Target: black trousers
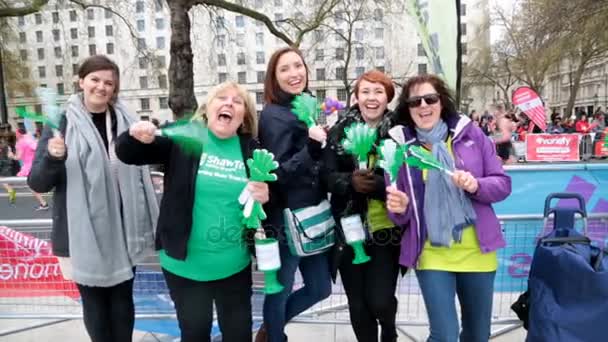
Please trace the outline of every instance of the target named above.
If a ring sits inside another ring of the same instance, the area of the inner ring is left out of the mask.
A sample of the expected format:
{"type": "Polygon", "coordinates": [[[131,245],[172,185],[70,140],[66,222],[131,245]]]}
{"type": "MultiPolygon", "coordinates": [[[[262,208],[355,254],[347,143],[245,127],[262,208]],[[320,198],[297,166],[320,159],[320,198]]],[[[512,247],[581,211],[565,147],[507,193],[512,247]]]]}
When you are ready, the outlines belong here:
{"type": "Polygon", "coordinates": [[[133,298],[133,284],[134,278],[111,287],[93,287],[76,284],[81,296],[83,309],[84,323],[92,342],[131,342],[133,333],[135,312],[133,298]]]}
{"type": "Polygon", "coordinates": [[[397,280],[400,268],[398,262],[400,250],[400,232],[398,228],[377,231],[372,235],[372,239],[365,244],[366,253],[372,258],[369,262],[357,265],[352,264],[353,254],[352,248],[347,247],[339,266],[339,271],[348,300],[351,324],[359,342],[378,342],[378,322],[382,328],[381,337],[381,342],[397,342],[396,323],[397,299],[395,295],[397,280]]]}
{"type": "Polygon", "coordinates": [[[222,342],[240,342],[252,340],[252,308],[251,304],[252,288],[252,282],[251,265],[243,270],[227,278],[213,281],[197,281],[181,277],[163,269],[164,274],[176,311],[181,334],[181,342],[210,342],[210,338],[213,319],[213,306],[215,302],[219,326],[222,333],[222,342]]]}

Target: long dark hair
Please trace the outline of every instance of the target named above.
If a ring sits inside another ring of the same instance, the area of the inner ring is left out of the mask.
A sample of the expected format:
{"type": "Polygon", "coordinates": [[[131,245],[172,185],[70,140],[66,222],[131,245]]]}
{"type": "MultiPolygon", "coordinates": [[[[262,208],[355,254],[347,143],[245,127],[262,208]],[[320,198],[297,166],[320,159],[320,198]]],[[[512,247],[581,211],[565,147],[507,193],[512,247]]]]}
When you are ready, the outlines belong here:
{"type": "Polygon", "coordinates": [[[284,47],[274,52],[269,60],[265,77],[264,86],[264,101],[267,103],[279,103],[281,98],[280,94],[283,92],[278,83],[276,76],[276,69],[281,56],[289,52],[294,52],[301,58],[306,70],[307,77],[304,90],[308,90],[309,69],[304,59],[302,52],[296,48],[292,47],[284,47]]]}
{"type": "Polygon", "coordinates": [[[421,84],[428,83],[433,86],[436,91],[439,95],[442,107],[441,115],[441,119],[445,121],[453,117],[458,117],[454,97],[448,86],[442,79],[435,75],[429,74],[423,74],[411,78],[403,85],[401,93],[398,100],[398,104],[395,110],[397,114],[399,122],[415,128],[415,124],[411,116],[410,109],[407,102],[411,95],[410,94],[413,87],[421,84]]]}

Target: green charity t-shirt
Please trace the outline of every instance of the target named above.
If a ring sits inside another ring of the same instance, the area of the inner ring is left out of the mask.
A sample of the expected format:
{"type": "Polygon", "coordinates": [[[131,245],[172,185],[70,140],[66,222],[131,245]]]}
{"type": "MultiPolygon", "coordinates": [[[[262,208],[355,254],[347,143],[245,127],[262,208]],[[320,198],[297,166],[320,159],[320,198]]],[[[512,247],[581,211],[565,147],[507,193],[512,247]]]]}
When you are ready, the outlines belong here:
{"type": "Polygon", "coordinates": [[[227,139],[219,139],[209,132],[209,137],[200,161],[198,174],[196,179],[192,229],[187,248],[187,256],[185,260],[179,260],[169,257],[163,249],[160,254],[161,266],[172,273],[190,279],[200,281],[208,281],[226,278],[243,270],[250,262],[250,256],[246,245],[243,239],[242,208],[238,201],[239,195],[248,182],[240,146],[239,138],[235,136],[227,139]]]}

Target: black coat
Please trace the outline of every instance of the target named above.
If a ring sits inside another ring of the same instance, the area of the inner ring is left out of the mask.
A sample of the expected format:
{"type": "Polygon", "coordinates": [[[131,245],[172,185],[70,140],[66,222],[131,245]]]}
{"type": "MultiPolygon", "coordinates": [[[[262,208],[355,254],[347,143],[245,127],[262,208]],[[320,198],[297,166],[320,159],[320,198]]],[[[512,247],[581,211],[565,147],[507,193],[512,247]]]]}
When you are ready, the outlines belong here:
{"type": "Polygon", "coordinates": [[[321,200],[326,198],[326,192],[322,187],[319,179],[321,150],[321,144],[309,138],[307,128],[291,111],[289,106],[290,98],[286,98],[283,104],[267,104],[262,111],[259,123],[259,137],[261,146],[274,154],[275,158],[279,163],[279,167],[275,172],[279,180],[269,184],[270,190],[270,200],[264,207],[268,217],[264,223],[267,233],[273,236],[283,237],[283,212],[285,208],[296,209],[319,204],[321,200]]]}
{"type": "MultiPolygon", "coordinates": [[[[156,249],[163,249],[172,258],[182,260],[186,258],[188,241],[191,233],[196,180],[202,151],[193,155],[183,153],[181,148],[166,137],[157,137],[152,144],[144,144],[130,136],[128,131],[119,136],[116,145],[116,153],[119,159],[127,164],[141,165],[150,164],[162,164],[164,168],[164,192],[161,202],[156,234],[156,249]]],[[[254,149],[258,147],[257,141],[249,135],[239,135],[242,154],[248,178],[249,172],[246,160],[252,156],[254,149]]],[[[245,229],[244,233],[255,233],[253,229],[245,229]]],[[[254,234],[249,235],[250,240],[254,234]]]]}
{"type": "MultiPolygon", "coordinates": [[[[335,279],[338,267],[343,256],[345,248],[349,248],[346,243],[339,220],[343,217],[359,213],[364,223],[367,212],[367,204],[369,199],[386,200],[386,188],[384,176],[384,170],[377,166],[374,168],[375,182],[375,190],[368,194],[362,194],[355,191],[352,185],[352,174],[357,168],[357,161],[353,156],[345,152],[341,145],[341,143],[345,136],[344,129],[356,122],[364,122],[357,105],[355,105],[333,126],[328,135],[328,146],[323,150],[322,163],[322,180],[331,195],[331,210],[337,224],[336,244],[333,249],[332,263],[331,267],[333,279],[335,279]]],[[[381,140],[388,137],[388,130],[393,124],[393,112],[387,112],[378,128],[378,133],[375,145],[378,146],[381,140]]],[[[375,147],[370,151],[370,155],[378,154],[375,147]]]]}

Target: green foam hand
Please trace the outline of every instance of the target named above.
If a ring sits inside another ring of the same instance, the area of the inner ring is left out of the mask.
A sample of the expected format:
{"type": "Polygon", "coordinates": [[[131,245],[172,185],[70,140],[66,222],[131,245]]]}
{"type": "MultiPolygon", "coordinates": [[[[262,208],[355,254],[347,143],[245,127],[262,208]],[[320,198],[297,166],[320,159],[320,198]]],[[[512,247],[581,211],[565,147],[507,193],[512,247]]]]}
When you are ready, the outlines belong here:
{"type": "Polygon", "coordinates": [[[305,123],[308,128],[315,126],[319,114],[320,108],[316,98],[307,93],[302,93],[301,95],[297,95],[291,103],[292,107],[292,111],[297,117],[301,121],[305,123]]]}
{"type": "Polygon", "coordinates": [[[399,170],[404,162],[404,149],[400,146],[392,139],[386,139],[381,142],[379,149],[381,158],[379,162],[380,167],[382,167],[388,174],[392,185],[395,183],[398,175],[399,170]]]}
{"type": "MultiPolygon", "coordinates": [[[[252,158],[247,159],[247,164],[249,168],[251,181],[262,182],[271,182],[277,180],[277,176],[271,172],[277,169],[279,166],[278,162],[274,160],[274,155],[265,149],[256,149],[253,152],[252,158]]],[[[246,197],[245,204],[243,211],[243,224],[248,228],[257,228],[261,226],[261,221],[266,219],[267,216],[263,209],[262,205],[251,197],[251,195],[245,188],[243,197],[246,197]]],[[[239,200],[240,201],[244,201],[244,198],[239,200]]]]}
{"type": "Polygon", "coordinates": [[[348,153],[357,157],[360,169],[365,169],[367,166],[367,157],[373,146],[376,139],[377,132],[375,128],[370,128],[366,123],[354,123],[345,129],[345,137],[341,144],[348,153]]]}
{"type": "Polygon", "coordinates": [[[208,133],[206,125],[200,120],[181,119],[172,124],[162,128],[157,131],[157,135],[165,136],[170,139],[176,144],[181,147],[184,152],[188,154],[197,155],[201,153],[204,145],[206,142],[208,133]]]}
{"type": "Polygon", "coordinates": [[[55,90],[48,88],[38,87],[40,88],[36,88],[36,92],[41,102],[42,110],[46,115],[47,119],[45,123],[49,126],[55,130],[59,130],[60,125],[63,114],[62,110],[60,108],[57,104],[57,94],[55,90]]]}
{"type": "Polygon", "coordinates": [[[410,145],[408,148],[408,156],[404,161],[410,166],[415,167],[421,170],[427,169],[432,169],[441,171],[451,176],[454,174],[450,171],[440,162],[427,150],[420,146],[410,145]]]}

